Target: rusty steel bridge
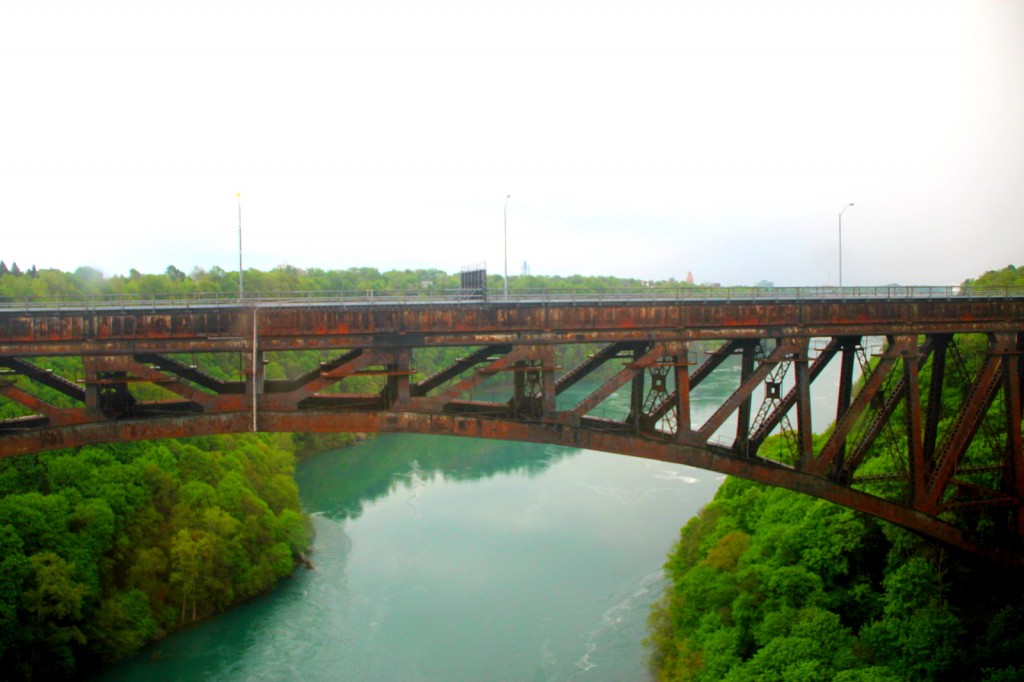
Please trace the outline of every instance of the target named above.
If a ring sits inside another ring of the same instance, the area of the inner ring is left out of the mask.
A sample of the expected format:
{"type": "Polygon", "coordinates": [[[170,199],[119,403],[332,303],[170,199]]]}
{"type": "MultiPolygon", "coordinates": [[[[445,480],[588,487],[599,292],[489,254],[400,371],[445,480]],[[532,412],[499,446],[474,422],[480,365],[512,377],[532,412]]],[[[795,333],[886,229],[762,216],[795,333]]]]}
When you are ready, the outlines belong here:
{"type": "Polygon", "coordinates": [[[800,491],[879,517],[960,548],[1007,563],[1024,564],[1024,466],[1021,389],[1024,372],[1024,292],[944,288],[703,290],[685,289],[593,295],[567,292],[484,297],[423,293],[338,295],[312,294],[262,298],[0,304],[0,400],[20,416],[0,421],[0,456],[11,456],[105,442],[239,432],[409,432],[549,443],[680,463],[800,491]],[[701,424],[692,420],[691,397],[708,378],[726,373],[732,391],[701,424]],[[811,396],[834,403],[828,423],[812,423],[811,396]],[[610,416],[602,404],[618,391],[629,395],[628,408],[610,416]],[[416,368],[448,347],[448,361],[427,375],[416,368]],[[306,366],[293,376],[266,377],[265,365],[306,366]],[[233,375],[218,377],[205,369],[227,358],[233,375]],[[833,380],[815,382],[831,362],[833,380]]]}

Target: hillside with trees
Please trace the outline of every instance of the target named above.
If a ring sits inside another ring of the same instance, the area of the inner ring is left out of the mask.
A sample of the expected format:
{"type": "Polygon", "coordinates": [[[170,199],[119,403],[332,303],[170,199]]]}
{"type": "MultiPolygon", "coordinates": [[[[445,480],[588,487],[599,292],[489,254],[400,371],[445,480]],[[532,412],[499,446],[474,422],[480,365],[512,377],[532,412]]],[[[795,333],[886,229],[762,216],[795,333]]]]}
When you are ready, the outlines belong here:
{"type": "Polygon", "coordinates": [[[77,670],[132,654],[152,638],[215,613],[266,590],[289,573],[309,542],[309,527],[300,510],[297,489],[293,479],[294,457],[286,443],[271,438],[223,437],[85,447],[42,455],[3,459],[0,463],[0,540],[3,544],[0,597],[0,664],[11,680],[71,677],[77,670]]]}
{"type": "MultiPolygon", "coordinates": [[[[669,585],[650,616],[652,666],[660,680],[677,682],[715,680],[882,682],[975,679],[996,682],[1024,679],[1024,583],[1021,574],[954,551],[882,521],[809,496],[738,479],[728,479],[705,510],[687,523],[665,566],[669,585]]],[[[1009,267],[964,283],[975,287],[1024,287],[1024,268],[1009,267]]],[[[980,438],[968,456],[976,463],[1000,463],[999,442],[980,438]]],[[[906,434],[893,432],[880,439],[875,460],[866,463],[868,472],[885,470],[882,453],[893,444],[901,448],[906,434]]],[[[956,520],[979,533],[1001,522],[998,510],[956,520]]],[[[966,342],[961,349],[967,366],[977,367],[981,349],[966,342]]],[[[891,423],[906,423],[898,414],[891,423]]],[[[946,390],[962,391],[955,383],[946,390]]]]}

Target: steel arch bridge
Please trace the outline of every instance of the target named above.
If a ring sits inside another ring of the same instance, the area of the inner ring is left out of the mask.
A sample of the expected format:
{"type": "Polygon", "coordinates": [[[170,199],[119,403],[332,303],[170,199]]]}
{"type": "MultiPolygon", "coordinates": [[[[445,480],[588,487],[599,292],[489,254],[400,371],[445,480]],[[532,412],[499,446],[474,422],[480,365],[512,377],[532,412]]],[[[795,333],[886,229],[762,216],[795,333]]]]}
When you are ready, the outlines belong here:
{"type": "Polygon", "coordinates": [[[1024,292],[900,289],[636,292],[602,296],[529,294],[486,300],[433,295],[314,296],[267,299],[32,304],[0,308],[0,405],[20,415],[0,421],[0,456],[11,456],[104,442],[236,432],[413,432],[559,444],[685,464],[800,491],[879,517],[961,549],[1006,563],[1024,564],[1024,466],[1021,389],[1024,372],[1024,292]],[[690,399],[710,377],[726,377],[732,388],[709,417],[694,423],[690,399]],[[811,400],[834,403],[829,423],[812,423],[811,400]],[[416,371],[417,363],[433,364],[447,349],[448,361],[430,376],[416,371]],[[269,360],[294,368],[293,376],[266,376],[269,360]],[[628,394],[628,408],[608,415],[608,399],[628,394]],[[219,377],[203,368],[229,366],[219,377]]]}

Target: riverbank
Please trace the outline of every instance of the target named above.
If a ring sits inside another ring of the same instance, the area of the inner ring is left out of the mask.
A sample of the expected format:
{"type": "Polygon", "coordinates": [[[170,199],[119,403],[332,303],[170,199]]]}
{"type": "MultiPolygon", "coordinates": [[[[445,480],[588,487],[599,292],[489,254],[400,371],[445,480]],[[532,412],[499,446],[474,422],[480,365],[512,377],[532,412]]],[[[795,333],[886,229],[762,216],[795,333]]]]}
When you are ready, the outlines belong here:
{"type": "Polygon", "coordinates": [[[1018,575],[944,548],[892,525],[805,495],[730,478],[700,515],[686,525],[666,564],[670,585],[651,615],[651,639],[658,680],[687,681],[817,679],[884,682],[969,679],[997,682],[1024,679],[1024,595],[1018,575]]]}

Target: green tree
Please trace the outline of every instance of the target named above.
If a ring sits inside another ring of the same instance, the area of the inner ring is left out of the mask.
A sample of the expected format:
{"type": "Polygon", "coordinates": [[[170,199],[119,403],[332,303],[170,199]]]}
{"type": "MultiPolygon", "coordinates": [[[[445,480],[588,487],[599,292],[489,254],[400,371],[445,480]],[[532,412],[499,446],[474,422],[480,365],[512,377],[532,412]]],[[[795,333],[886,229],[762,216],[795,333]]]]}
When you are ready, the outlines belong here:
{"type": "Polygon", "coordinates": [[[24,658],[26,677],[44,678],[50,676],[65,677],[75,670],[75,647],[84,644],[86,640],[80,628],[83,606],[88,595],[88,588],[74,580],[74,568],[61,557],[51,552],[41,552],[30,557],[32,576],[23,597],[23,608],[28,619],[25,626],[30,635],[27,647],[29,653],[24,658]]]}
{"type": "Polygon", "coordinates": [[[171,544],[170,555],[171,569],[170,584],[178,587],[181,599],[181,609],[180,622],[185,623],[188,614],[193,623],[202,615],[206,615],[210,612],[206,579],[212,567],[215,549],[215,539],[203,530],[181,529],[174,537],[171,544]]]}
{"type": "Polygon", "coordinates": [[[157,624],[151,614],[150,606],[146,594],[138,589],[125,592],[119,592],[99,603],[84,630],[90,649],[100,659],[108,663],[135,653],[157,633],[157,624]]]}

